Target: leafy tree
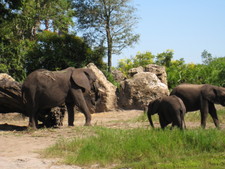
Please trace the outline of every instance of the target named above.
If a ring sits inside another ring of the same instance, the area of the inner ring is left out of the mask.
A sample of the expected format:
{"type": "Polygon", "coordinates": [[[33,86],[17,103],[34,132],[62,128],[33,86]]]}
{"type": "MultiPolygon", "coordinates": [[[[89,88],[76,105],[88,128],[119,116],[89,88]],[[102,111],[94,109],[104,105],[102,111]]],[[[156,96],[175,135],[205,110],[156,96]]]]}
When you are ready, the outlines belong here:
{"type": "Polygon", "coordinates": [[[127,75],[128,71],[132,68],[136,67],[143,66],[143,67],[149,64],[155,63],[154,62],[153,60],[155,56],[150,52],[140,53],[139,51],[134,58],[133,56],[131,59],[123,59],[119,60],[119,64],[118,66],[119,70],[123,72],[123,73],[127,75]]]}
{"type": "Polygon", "coordinates": [[[103,67],[103,63],[102,59],[104,54],[103,54],[101,49],[97,48],[93,50],[80,38],[76,36],[72,35],[59,35],[56,33],[48,31],[44,31],[43,33],[40,33],[34,47],[27,56],[26,63],[26,69],[28,73],[34,71],[32,70],[43,68],[51,70],[57,70],[66,68],[71,66],[79,68],[84,66],[91,62],[95,63],[98,67],[103,67]]]}
{"type": "MultiPolygon", "coordinates": [[[[65,0],[57,0],[53,1],[45,0],[37,0],[33,1],[27,0],[4,0],[0,2],[0,66],[0,72],[8,73],[12,76],[17,80],[20,81],[24,79],[26,75],[28,69],[25,69],[25,64],[30,63],[33,56],[27,59],[27,56],[35,45],[37,41],[36,42],[36,38],[37,30],[44,29],[43,24],[45,27],[45,29],[49,29],[54,30],[61,33],[62,32],[66,33],[68,31],[68,27],[73,24],[72,16],[74,11],[71,10],[71,1],[65,0]]],[[[27,64],[26,68],[30,67],[27,64]]],[[[98,55],[93,53],[92,53],[92,55],[98,55]]],[[[94,57],[98,58],[97,56],[94,57]]]]}
{"type": "Polygon", "coordinates": [[[15,28],[16,34],[21,36],[21,38],[25,38],[34,39],[37,32],[43,30],[41,29],[56,31],[64,32],[68,33],[68,27],[73,25],[74,24],[72,18],[74,12],[72,10],[70,1],[66,0],[56,0],[52,1],[46,0],[34,0],[36,1],[25,0],[23,6],[23,7],[20,11],[20,13],[14,22],[15,22],[15,28]]]}
{"type": "Polygon", "coordinates": [[[6,43],[0,43],[1,47],[0,61],[0,73],[8,73],[18,81],[23,81],[26,76],[26,70],[24,69],[25,57],[33,43],[27,40],[10,40],[12,41],[7,41],[7,45],[6,43]]]}
{"type": "Polygon", "coordinates": [[[127,75],[129,70],[134,67],[134,65],[132,59],[121,59],[120,61],[119,59],[118,68],[118,69],[126,75],[127,75]]]}
{"type": "Polygon", "coordinates": [[[137,18],[134,15],[135,8],[128,4],[130,0],[112,0],[114,1],[108,0],[74,0],[74,6],[76,11],[76,15],[78,22],[78,28],[84,32],[84,36],[91,40],[91,44],[97,43],[98,45],[107,46],[108,66],[108,71],[111,72],[112,58],[112,54],[119,54],[124,47],[130,46],[135,43],[139,39],[139,35],[132,33],[133,28],[137,22],[137,18]]]}
{"type": "Polygon", "coordinates": [[[151,52],[147,52],[143,53],[138,52],[134,58],[132,58],[134,66],[133,67],[143,66],[143,67],[149,64],[153,64],[154,63],[154,59],[155,57],[151,52]]]}
{"type": "Polygon", "coordinates": [[[174,52],[172,52],[174,51],[169,49],[167,50],[166,51],[166,52],[161,53],[156,56],[156,61],[155,62],[156,64],[168,67],[170,66],[170,63],[173,57],[174,52]]]}
{"type": "Polygon", "coordinates": [[[203,63],[203,64],[208,65],[213,59],[212,55],[210,55],[212,54],[206,51],[208,50],[204,50],[201,55],[203,63]]]}
{"type": "Polygon", "coordinates": [[[218,86],[222,86],[225,87],[225,57],[222,57],[218,58],[213,58],[213,59],[209,64],[207,67],[209,70],[207,75],[208,79],[208,83],[213,84],[218,86]]]}
{"type": "Polygon", "coordinates": [[[174,88],[176,86],[180,83],[182,83],[182,70],[186,69],[185,68],[185,64],[184,59],[179,59],[181,60],[175,60],[171,61],[170,66],[166,68],[167,74],[168,87],[170,88],[174,88]]]}
{"type": "Polygon", "coordinates": [[[1,24],[6,20],[12,20],[15,16],[16,18],[16,14],[15,11],[20,9],[22,5],[22,1],[24,0],[1,0],[0,3],[0,24],[1,24]]]}

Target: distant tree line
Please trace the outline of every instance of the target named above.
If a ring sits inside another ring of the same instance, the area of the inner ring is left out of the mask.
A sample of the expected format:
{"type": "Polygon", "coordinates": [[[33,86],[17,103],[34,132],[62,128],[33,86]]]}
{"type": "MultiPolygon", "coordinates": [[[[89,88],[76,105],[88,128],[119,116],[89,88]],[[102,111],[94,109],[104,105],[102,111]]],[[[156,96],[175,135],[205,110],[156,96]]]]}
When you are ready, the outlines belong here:
{"type": "Polygon", "coordinates": [[[129,69],[140,66],[145,66],[149,64],[154,64],[161,65],[166,67],[168,83],[169,88],[171,89],[178,85],[182,83],[208,84],[211,84],[219,86],[225,87],[225,57],[213,57],[210,53],[204,50],[201,55],[203,64],[198,64],[190,63],[186,64],[183,58],[179,60],[173,60],[173,56],[174,54],[172,50],[166,50],[165,52],[155,55],[150,52],[142,53],[138,53],[135,57],[128,59],[120,59],[118,67],[124,74],[127,74],[129,69]]]}

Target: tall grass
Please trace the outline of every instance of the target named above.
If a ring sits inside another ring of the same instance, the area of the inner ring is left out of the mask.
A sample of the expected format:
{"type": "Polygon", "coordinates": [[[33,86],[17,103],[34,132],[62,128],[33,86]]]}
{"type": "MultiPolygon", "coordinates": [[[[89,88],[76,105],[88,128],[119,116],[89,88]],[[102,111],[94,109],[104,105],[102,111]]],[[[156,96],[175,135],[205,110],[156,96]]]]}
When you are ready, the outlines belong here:
{"type": "Polygon", "coordinates": [[[90,166],[94,164],[98,164],[101,166],[110,166],[115,165],[119,168],[176,168],[191,167],[206,168],[223,167],[225,164],[225,130],[210,129],[206,130],[200,129],[181,131],[177,129],[172,130],[150,129],[144,129],[142,128],[126,130],[118,129],[112,129],[100,127],[93,127],[90,131],[92,135],[85,138],[76,138],[69,140],[64,139],[59,141],[53,146],[49,148],[44,152],[47,157],[63,157],[66,164],[74,164],[82,166],[90,166]]]}

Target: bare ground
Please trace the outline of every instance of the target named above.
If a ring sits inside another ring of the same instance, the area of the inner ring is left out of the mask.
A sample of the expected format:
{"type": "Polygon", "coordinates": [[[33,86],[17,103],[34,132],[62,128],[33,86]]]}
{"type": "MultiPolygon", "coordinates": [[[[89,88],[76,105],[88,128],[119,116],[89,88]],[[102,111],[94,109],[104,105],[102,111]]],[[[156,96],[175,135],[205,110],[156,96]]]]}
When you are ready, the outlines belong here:
{"type": "MultiPolygon", "coordinates": [[[[64,165],[60,164],[57,159],[45,159],[41,158],[38,152],[46,148],[55,143],[58,139],[63,138],[69,138],[74,137],[74,133],[72,130],[77,127],[78,128],[84,124],[84,118],[83,114],[79,113],[75,114],[75,127],[67,127],[67,117],[65,117],[64,122],[64,126],[60,128],[56,129],[40,129],[35,131],[31,131],[27,130],[28,118],[23,118],[18,114],[13,114],[0,114],[0,168],[3,169],[68,169],[81,169],[77,166],[64,165]]],[[[112,128],[131,128],[142,127],[146,128],[149,127],[148,122],[135,122],[129,121],[141,115],[144,111],[136,110],[120,110],[116,111],[101,113],[97,113],[92,115],[92,125],[109,127],[112,128]]],[[[186,122],[187,128],[199,127],[199,122],[186,122]]],[[[207,126],[213,127],[213,123],[207,123],[207,126]]],[[[93,166],[93,168],[98,168],[98,166],[93,166]]],[[[159,125],[156,121],[156,126],[160,126],[159,125]]],[[[225,127],[223,123],[221,128],[225,127]]]]}

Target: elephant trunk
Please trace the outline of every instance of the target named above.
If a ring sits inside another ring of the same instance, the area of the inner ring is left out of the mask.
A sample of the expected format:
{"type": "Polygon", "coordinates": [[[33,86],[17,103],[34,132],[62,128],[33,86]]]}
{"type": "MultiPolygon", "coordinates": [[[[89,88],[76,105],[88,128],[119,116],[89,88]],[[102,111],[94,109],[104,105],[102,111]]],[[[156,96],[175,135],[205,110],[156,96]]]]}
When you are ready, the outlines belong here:
{"type": "Polygon", "coordinates": [[[148,119],[152,128],[154,128],[154,126],[151,115],[150,110],[148,110],[147,113],[148,119]]]}

